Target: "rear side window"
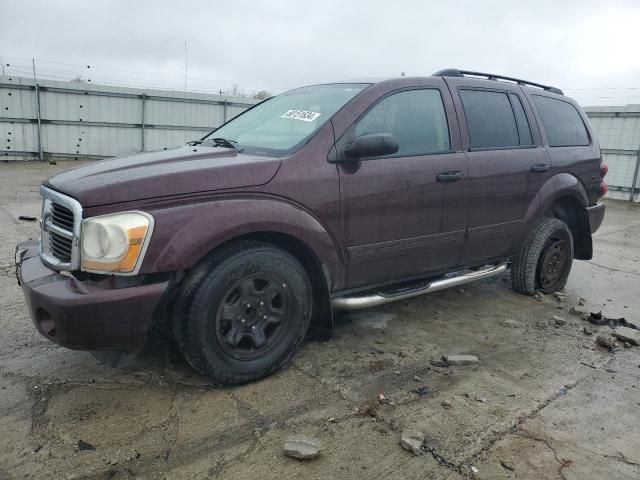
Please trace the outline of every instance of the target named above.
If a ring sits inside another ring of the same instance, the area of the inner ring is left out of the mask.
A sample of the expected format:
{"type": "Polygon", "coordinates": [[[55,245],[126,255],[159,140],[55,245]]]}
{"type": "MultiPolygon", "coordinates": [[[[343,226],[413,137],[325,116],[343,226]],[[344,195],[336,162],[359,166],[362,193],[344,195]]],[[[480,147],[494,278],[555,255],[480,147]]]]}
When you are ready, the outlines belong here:
{"type": "Polygon", "coordinates": [[[520,145],[523,146],[531,146],[533,143],[530,127],[521,101],[517,95],[510,93],[509,95],[517,123],[520,145]]]}
{"type": "Polygon", "coordinates": [[[470,147],[474,149],[506,148],[520,146],[520,142],[516,120],[510,101],[506,93],[490,91],[460,89],[460,95],[463,105],[469,133],[470,147]]]}
{"type": "Polygon", "coordinates": [[[392,133],[399,144],[399,151],[392,156],[408,156],[442,152],[450,150],[450,144],[449,131],[443,101],[439,89],[419,89],[402,91],[391,95],[385,98],[378,103],[357,122],[355,129],[355,136],[373,133],[392,133]]]}
{"type": "Polygon", "coordinates": [[[584,146],[589,145],[589,138],[584,124],[576,108],[571,104],[564,101],[538,95],[532,95],[533,101],[540,115],[547,137],[550,147],[569,146],[584,146]]]}

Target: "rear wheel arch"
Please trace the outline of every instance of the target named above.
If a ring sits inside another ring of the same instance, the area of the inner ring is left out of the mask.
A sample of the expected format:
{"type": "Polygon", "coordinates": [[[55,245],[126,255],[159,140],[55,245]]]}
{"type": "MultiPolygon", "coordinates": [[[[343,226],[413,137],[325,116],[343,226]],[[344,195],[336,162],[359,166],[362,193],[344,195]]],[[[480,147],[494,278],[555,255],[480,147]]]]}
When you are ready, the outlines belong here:
{"type": "Polygon", "coordinates": [[[554,200],[544,213],[543,216],[552,218],[556,218],[566,223],[571,231],[574,242],[574,258],[582,260],[590,260],[592,257],[592,240],[588,214],[583,204],[574,195],[564,195],[554,200]]]}
{"type": "Polygon", "coordinates": [[[585,207],[589,206],[589,198],[583,185],[576,177],[568,173],[564,172],[555,175],[546,181],[536,194],[525,215],[522,228],[513,245],[512,249],[515,253],[526,240],[541,218],[547,217],[560,219],[568,225],[573,236],[575,245],[574,258],[584,260],[592,259],[592,242],[588,214],[585,207]]]}

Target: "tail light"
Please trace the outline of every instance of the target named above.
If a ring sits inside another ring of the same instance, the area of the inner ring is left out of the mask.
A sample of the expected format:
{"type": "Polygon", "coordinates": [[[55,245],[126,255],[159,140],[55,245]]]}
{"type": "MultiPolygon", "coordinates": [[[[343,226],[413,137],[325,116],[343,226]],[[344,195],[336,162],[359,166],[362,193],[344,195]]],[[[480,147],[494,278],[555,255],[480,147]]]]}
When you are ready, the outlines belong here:
{"type": "Polygon", "coordinates": [[[601,197],[607,194],[608,190],[608,186],[604,178],[607,174],[609,169],[607,164],[603,161],[600,165],[600,170],[601,182],[599,188],[599,196],[601,197]]]}
{"type": "Polygon", "coordinates": [[[607,183],[603,180],[600,184],[599,193],[601,197],[605,195],[608,191],[608,187],[607,183]]]}

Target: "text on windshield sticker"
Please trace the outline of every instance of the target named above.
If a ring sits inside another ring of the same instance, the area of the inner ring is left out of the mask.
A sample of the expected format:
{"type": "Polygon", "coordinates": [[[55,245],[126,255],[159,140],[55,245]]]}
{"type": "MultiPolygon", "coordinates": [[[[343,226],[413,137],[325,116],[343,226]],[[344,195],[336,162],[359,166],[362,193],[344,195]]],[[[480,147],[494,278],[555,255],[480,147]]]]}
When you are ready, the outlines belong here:
{"type": "Polygon", "coordinates": [[[280,117],[283,118],[297,120],[308,122],[312,122],[319,117],[322,113],[309,111],[301,110],[289,110],[280,117]]]}

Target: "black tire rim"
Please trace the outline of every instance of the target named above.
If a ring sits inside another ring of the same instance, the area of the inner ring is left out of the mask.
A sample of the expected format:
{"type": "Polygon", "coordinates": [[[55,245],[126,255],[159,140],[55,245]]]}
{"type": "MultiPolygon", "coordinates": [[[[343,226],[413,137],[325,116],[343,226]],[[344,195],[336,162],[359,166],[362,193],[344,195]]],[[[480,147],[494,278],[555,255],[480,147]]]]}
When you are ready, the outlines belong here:
{"type": "Polygon", "coordinates": [[[538,278],[540,285],[543,289],[548,291],[553,290],[556,285],[560,283],[565,273],[567,265],[569,261],[569,246],[567,240],[556,238],[552,238],[545,246],[540,258],[538,278]]]}
{"type": "Polygon", "coordinates": [[[279,345],[290,329],[291,323],[292,300],[289,287],[284,280],[266,273],[256,273],[242,278],[226,291],[218,308],[215,319],[215,329],[218,343],[225,354],[234,359],[244,361],[256,360],[267,355],[279,345]]]}

